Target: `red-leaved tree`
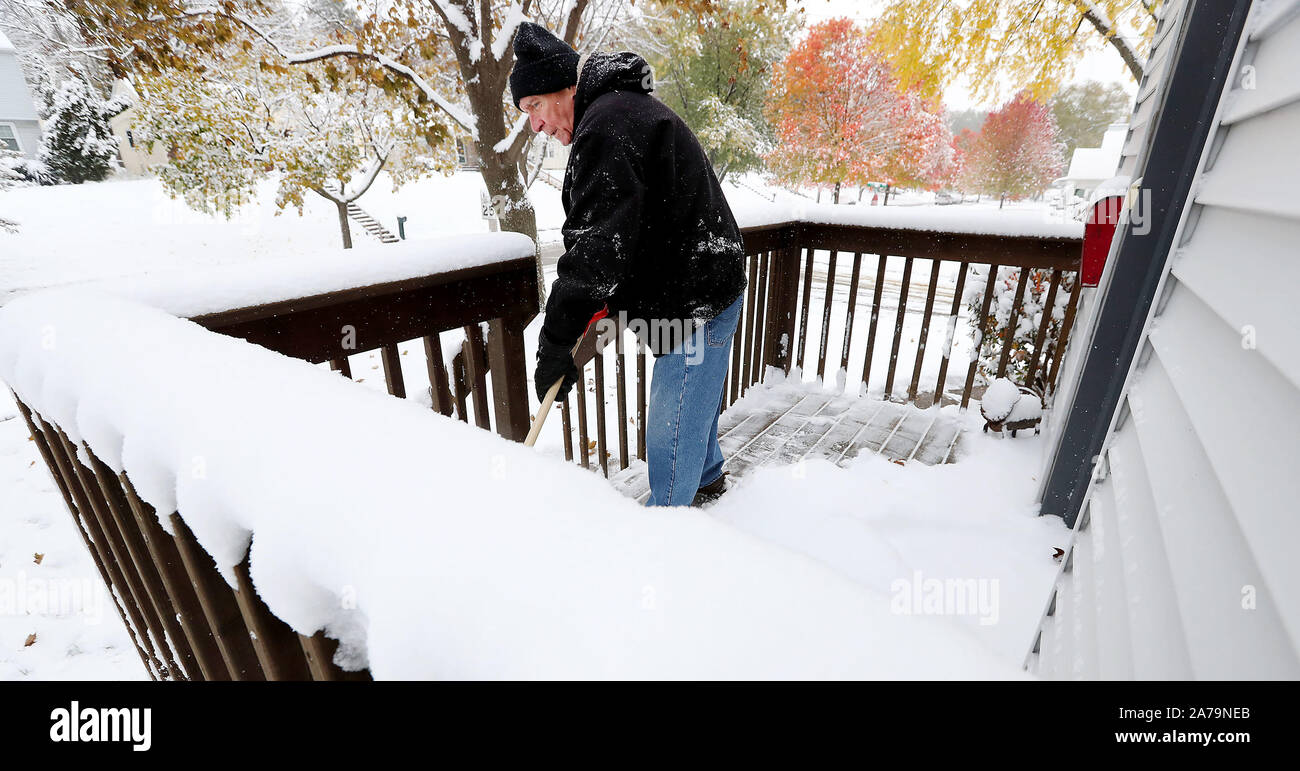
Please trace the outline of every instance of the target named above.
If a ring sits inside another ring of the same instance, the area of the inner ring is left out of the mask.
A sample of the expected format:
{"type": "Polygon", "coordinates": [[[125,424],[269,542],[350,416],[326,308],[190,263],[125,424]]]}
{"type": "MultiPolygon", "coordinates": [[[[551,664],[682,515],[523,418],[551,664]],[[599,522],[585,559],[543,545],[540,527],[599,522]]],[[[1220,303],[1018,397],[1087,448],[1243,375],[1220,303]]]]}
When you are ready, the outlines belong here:
{"type": "Polygon", "coordinates": [[[774,70],[773,87],[769,94],[768,114],[777,136],[776,149],[765,158],[775,173],[786,183],[834,186],[834,201],[838,204],[841,185],[861,185],[877,182],[929,185],[931,175],[947,162],[942,145],[948,145],[948,129],[933,105],[925,103],[918,91],[902,89],[886,61],[873,49],[871,34],[847,18],[835,18],[815,25],[774,70]]]}
{"type": "Polygon", "coordinates": [[[1058,140],[1054,115],[1046,103],[1033,100],[1027,91],[1022,91],[996,111],[989,114],[967,153],[968,179],[976,185],[978,191],[1000,196],[1000,205],[1008,198],[1016,199],[1038,193],[1062,172],[1064,165],[1064,144],[1058,140]]]}

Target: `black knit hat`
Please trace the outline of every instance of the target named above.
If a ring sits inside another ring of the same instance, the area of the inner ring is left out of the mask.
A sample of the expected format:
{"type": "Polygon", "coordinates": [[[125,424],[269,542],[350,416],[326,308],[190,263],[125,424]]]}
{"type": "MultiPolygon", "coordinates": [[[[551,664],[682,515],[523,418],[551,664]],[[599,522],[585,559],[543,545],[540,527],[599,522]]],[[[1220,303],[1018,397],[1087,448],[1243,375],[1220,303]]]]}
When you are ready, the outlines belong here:
{"type": "Polygon", "coordinates": [[[543,27],[531,22],[522,22],[517,31],[513,44],[515,63],[509,78],[512,98],[517,108],[522,98],[532,95],[552,93],[576,84],[579,55],[574,49],[543,27]]]}

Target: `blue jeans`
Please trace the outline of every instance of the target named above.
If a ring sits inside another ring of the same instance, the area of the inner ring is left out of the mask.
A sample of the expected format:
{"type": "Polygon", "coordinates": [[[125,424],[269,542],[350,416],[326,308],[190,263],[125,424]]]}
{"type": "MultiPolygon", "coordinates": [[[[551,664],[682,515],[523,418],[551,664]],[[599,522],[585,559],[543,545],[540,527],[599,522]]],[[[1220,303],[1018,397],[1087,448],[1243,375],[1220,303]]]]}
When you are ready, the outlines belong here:
{"type": "Polygon", "coordinates": [[[718,443],[718,423],[732,343],[743,304],[743,293],[729,307],[695,331],[687,343],[655,359],[648,408],[646,439],[650,494],[646,506],[690,506],[700,486],[714,482],[721,476],[724,459],[718,443]]]}

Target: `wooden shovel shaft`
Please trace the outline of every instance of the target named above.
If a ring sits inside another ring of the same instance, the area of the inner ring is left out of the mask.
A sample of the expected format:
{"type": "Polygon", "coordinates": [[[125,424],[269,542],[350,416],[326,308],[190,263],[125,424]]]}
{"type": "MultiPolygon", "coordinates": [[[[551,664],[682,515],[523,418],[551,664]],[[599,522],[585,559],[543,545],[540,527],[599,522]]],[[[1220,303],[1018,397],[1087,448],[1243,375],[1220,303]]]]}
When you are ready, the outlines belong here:
{"type": "MultiPolygon", "coordinates": [[[[561,376],[552,385],[546,394],[543,400],[525,441],[526,446],[533,447],[565,377],[561,376]]],[[[571,357],[576,355],[592,326],[596,321],[607,314],[607,308],[597,312],[589,322],[586,329],[571,351],[571,357]]],[[[582,387],[581,381],[576,387],[582,387]]]]}

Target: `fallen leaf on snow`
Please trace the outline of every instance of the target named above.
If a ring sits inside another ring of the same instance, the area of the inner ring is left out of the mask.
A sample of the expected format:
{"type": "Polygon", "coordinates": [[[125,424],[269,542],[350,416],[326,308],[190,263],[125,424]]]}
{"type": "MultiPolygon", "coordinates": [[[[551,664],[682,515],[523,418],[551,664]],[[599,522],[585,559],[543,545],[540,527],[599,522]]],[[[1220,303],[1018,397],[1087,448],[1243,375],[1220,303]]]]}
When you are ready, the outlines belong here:
{"type": "Polygon", "coordinates": [[[41,564],[45,555],[42,553],[34,553],[34,560],[35,564],[41,564]]]}
{"type": "Polygon", "coordinates": [[[33,633],[27,637],[23,647],[29,647],[34,644],[37,638],[37,634],[33,633]]]}

